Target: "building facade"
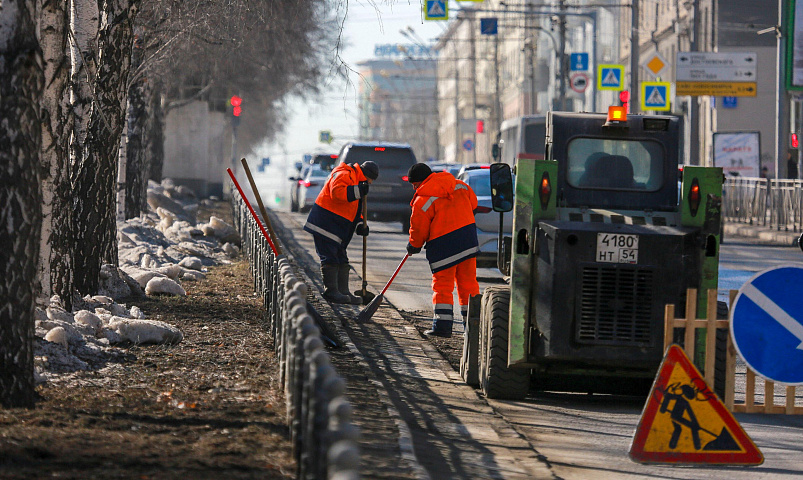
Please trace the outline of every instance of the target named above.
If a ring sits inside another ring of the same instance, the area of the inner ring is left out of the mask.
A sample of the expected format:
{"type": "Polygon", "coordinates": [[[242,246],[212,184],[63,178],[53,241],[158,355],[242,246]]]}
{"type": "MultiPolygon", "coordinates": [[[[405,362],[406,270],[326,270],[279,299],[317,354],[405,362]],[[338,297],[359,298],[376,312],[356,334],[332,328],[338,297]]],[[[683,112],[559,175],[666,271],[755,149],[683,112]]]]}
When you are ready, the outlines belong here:
{"type": "Polygon", "coordinates": [[[381,141],[410,144],[419,161],[438,160],[441,156],[438,141],[438,122],[436,78],[436,61],[431,58],[421,58],[409,54],[410,48],[400,45],[394,51],[408,54],[401,58],[368,60],[358,64],[361,77],[359,106],[360,110],[360,122],[359,139],[366,141],[381,141]]]}

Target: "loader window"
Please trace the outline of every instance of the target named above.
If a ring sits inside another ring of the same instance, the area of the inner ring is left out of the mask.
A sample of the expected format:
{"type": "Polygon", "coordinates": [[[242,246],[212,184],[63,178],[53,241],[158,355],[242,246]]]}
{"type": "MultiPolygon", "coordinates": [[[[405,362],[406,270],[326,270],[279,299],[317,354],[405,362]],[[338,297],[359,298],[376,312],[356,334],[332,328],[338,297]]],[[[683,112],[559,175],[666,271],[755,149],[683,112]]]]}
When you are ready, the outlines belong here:
{"type": "Polygon", "coordinates": [[[577,188],[649,191],[658,191],[664,183],[663,172],[665,157],[664,149],[660,143],[648,140],[605,139],[595,138],[577,138],[569,142],[567,160],[567,182],[577,188]]]}

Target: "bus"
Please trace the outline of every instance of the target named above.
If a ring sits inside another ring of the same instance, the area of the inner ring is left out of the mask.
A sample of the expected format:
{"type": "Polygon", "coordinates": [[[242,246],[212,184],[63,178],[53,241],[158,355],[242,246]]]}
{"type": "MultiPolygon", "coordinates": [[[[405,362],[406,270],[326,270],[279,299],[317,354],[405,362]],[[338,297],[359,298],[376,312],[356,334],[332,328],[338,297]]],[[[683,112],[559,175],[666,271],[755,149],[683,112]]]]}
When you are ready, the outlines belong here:
{"type": "Polygon", "coordinates": [[[540,160],[545,159],[546,115],[527,115],[503,121],[497,137],[498,147],[500,151],[501,161],[513,167],[520,158],[540,160]]]}

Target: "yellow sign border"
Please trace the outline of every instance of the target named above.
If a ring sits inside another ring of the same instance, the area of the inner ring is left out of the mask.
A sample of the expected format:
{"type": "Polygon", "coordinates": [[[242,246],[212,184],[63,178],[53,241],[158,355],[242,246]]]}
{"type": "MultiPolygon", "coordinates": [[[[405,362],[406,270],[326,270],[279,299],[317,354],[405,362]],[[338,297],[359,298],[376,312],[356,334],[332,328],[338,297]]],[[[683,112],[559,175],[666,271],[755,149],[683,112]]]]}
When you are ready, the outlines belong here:
{"type": "Polygon", "coordinates": [[[427,6],[427,0],[424,0],[422,5],[424,16],[424,20],[433,21],[444,21],[449,19],[449,9],[448,0],[443,0],[444,8],[445,11],[443,17],[430,17],[428,13],[427,6]]]}
{"type": "Polygon", "coordinates": [[[624,74],[625,67],[624,65],[612,64],[601,64],[597,66],[597,89],[600,90],[616,91],[620,91],[624,90],[624,82],[625,72],[624,74]],[[618,87],[602,86],[602,69],[618,69],[620,72],[620,84],[618,87]]]}
{"type": "Polygon", "coordinates": [[[669,111],[671,108],[670,96],[671,92],[671,82],[640,82],[640,106],[642,111],[669,111]],[[663,107],[647,106],[646,103],[646,90],[648,86],[661,86],[666,87],[666,94],[665,103],[663,107]]]}

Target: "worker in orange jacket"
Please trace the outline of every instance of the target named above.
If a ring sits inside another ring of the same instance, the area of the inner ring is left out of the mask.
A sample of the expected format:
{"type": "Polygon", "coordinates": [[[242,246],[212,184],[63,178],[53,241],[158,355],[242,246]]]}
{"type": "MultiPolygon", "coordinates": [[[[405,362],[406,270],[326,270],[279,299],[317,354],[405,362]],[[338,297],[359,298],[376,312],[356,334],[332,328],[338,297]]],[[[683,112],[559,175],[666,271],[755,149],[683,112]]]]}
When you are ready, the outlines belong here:
{"type": "Polygon", "coordinates": [[[419,253],[424,245],[432,273],[434,316],[432,328],[424,333],[429,336],[451,337],[453,321],[453,291],[456,283],[462,316],[465,323],[470,296],[479,294],[479,287],[476,275],[476,257],[479,252],[478,240],[474,218],[474,211],[477,207],[477,196],[466,183],[456,179],[448,172],[433,173],[426,164],[417,163],[408,170],[408,180],[416,190],[411,204],[412,210],[407,250],[410,255],[419,253]]]}
{"type": "Polygon", "coordinates": [[[304,229],[313,235],[315,247],[320,259],[322,276],[325,289],[323,295],[326,300],[335,303],[348,303],[356,305],[363,301],[350,293],[348,283],[350,267],[346,249],[354,234],[368,236],[369,232],[367,226],[363,226],[361,219],[362,204],[369,190],[369,186],[379,175],[378,165],[370,160],[360,164],[350,164],[342,163],[333,169],[310,211],[304,229]]]}

